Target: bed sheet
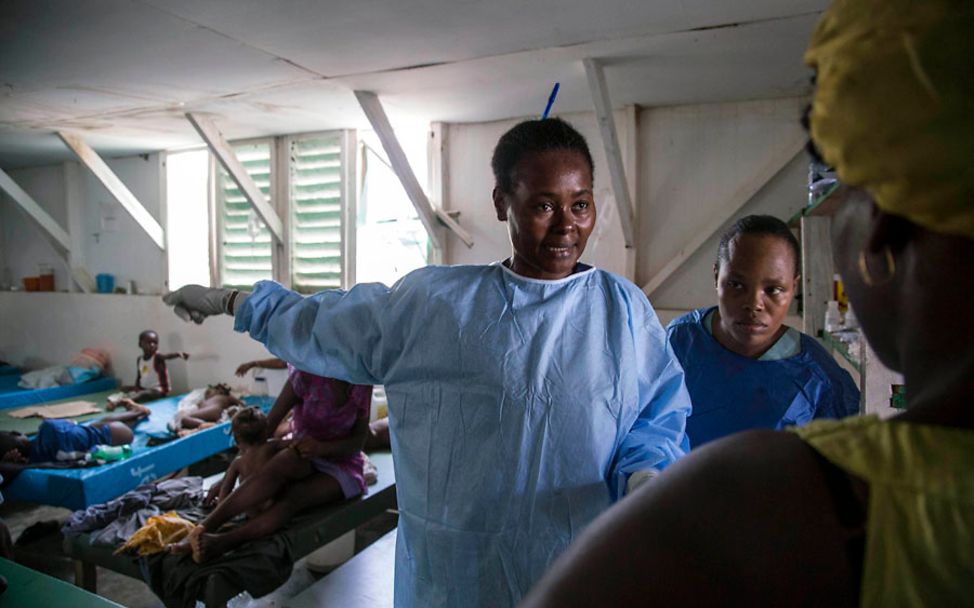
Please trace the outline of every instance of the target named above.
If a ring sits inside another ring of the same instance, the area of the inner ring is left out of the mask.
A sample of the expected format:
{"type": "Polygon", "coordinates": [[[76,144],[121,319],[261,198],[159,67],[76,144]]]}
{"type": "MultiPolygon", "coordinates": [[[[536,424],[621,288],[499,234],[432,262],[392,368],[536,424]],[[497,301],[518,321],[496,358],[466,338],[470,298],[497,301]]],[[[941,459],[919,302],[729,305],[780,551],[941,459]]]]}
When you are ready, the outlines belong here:
{"type": "MultiPolygon", "coordinates": [[[[147,445],[152,437],[173,437],[165,428],[176,412],[181,394],[145,404],[152,410],[151,416],[135,428],[135,438],[132,444],[133,454],[129,459],[94,467],[70,469],[25,469],[3,491],[5,499],[26,501],[65,507],[76,510],[95,504],[106,502],[136,487],[232,447],[233,443],[229,421],[210,428],[154,446],[147,445]]],[[[249,405],[254,405],[268,411],[273,403],[273,397],[248,396],[242,400],[249,405]]]]}

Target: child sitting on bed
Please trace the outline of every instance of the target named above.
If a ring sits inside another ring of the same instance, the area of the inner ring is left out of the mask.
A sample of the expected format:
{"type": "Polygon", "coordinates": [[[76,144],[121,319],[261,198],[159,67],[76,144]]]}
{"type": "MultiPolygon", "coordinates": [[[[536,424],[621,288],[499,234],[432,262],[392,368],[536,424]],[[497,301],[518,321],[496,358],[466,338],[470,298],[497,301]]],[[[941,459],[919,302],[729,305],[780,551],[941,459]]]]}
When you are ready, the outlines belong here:
{"type": "Polygon", "coordinates": [[[204,506],[210,506],[223,501],[233,490],[238,481],[242,483],[262,468],[276,452],[279,447],[275,442],[267,441],[267,418],[258,407],[246,407],[235,414],[231,423],[231,431],[239,451],[237,457],[233,460],[221,481],[211,487],[204,501],[204,506]]]}
{"type": "Polygon", "coordinates": [[[137,368],[135,384],[131,386],[123,386],[121,394],[117,393],[109,397],[107,409],[112,410],[124,401],[140,403],[157,399],[167,396],[171,389],[166,361],[177,358],[188,359],[190,354],[183,352],[162,354],[158,352],[159,342],[159,335],[153,330],[146,330],[140,333],[138,344],[142,351],[141,355],[137,357],[137,368]]]}
{"type": "MultiPolygon", "coordinates": [[[[367,435],[372,387],[312,375],[289,367],[289,378],[267,418],[267,429],[274,429],[289,411],[293,410],[293,439],[278,442],[286,448],[277,452],[261,469],[217,505],[216,509],[193,530],[187,542],[197,563],[208,561],[245,542],[268,536],[282,527],[297,513],[305,509],[354,497],[365,491],[363,444],[367,435]],[[220,527],[235,516],[263,505],[271,498],[273,503],[242,525],[225,533],[219,533],[220,527]]],[[[188,547],[184,544],[172,550],[185,551],[188,547]]]]}
{"type": "MultiPolygon", "coordinates": [[[[230,408],[243,406],[243,402],[231,395],[231,391],[228,385],[221,383],[207,387],[200,402],[184,409],[182,403],[169,428],[173,432],[181,437],[196,431],[212,427],[221,421],[230,408]]],[[[231,417],[234,412],[228,412],[231,417]]]]}
{"type": "Polygon", "coordinates": [[[71,420],[55,419],[43,420],[35,437],[30,438],[16,431],[0,431],[0,462],[23,465],[41,463],[56,462],[58,452],[86,452],[97,445],[122,445],[131,443],[134,437],[132,427],[150,415],[150,409],[140,404],[133,404],[127,407],[125,412],[108,416],[85,425],[79,424],[71,420]]]}

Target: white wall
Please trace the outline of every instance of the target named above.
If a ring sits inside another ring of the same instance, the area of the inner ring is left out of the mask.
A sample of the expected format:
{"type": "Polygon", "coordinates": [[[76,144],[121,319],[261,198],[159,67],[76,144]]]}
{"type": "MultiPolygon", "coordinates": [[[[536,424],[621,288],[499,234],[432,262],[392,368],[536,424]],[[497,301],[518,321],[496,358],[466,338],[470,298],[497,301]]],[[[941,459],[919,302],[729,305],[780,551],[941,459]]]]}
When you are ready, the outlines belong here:
{"type": "MultiPolygon", "coordinates": [[[[81,204],[79,235],[71,235],[81,244],[80,253],[92,275],[109,273],[116,275],[116,285],[126,286],[131,279],[136,281],[141,292],[162,293],[166,279],[166,256],[88,170],[80,166],[69,171],[62,164],[50,166],[11,170],[8,175],[23,189],[69,233],[68,198],[81,204]],[[103,217],[114,217],[114,232],[106,232],[103,226],[103,217]]],[[[7,195],[0,198],[0,228],[4,232],[0,244],[0,271],[8,267],[13,285],[22,285],[22,277],[38,275],[38,264],[50,264],[54,269],[57,290],[70,290],[68,269],[54,248],[43,236],[40,230],[7,195]]],[[[156,220],[163,224],[164,179],[160,154],[105,160],[109,166],[156,220]]]]}
{"type": "MultiPolygon", "coordinates": [[[[643,286],[692,238],[713,219],[714,215],[736,189],[771,155],[782,156],[781,149],[802,132],[799,120],[806,101],[799,98],[644,109],[639,118],[638,239],[636,266],[636,283],[643,286]]],[[[712,270],[720,234],[735,219],[748,214],[770,214],[786,220],[805,204],[808,160],[803,153],[793,160],[712,237],[667,281],[650,298],[656,308],[688,309],[714,304],[716,300],[712,270]]]]}
{"type": "Polygon", "coordinates": [[[0,292],[0,359],[29,368],[68,363],[84,347],[104,348],[111,354],[116,377],[126,383],[133,383],[135,374],[135,360],[140,352],[137,345],[138,334],[145,329],[153,329],[160,335],[160,352],[186,351],[192,355],[188,361],[176,360],[168,362],[174,391],[182,391],[219,381],[242,387],[247,383],[232,374],[241,362],[271,357],[260,344],[232,330],[232,319],[226,316],[209,319],[203,325],[188,324],[177,318],[158,296],[0,292]]]}
{"type": "MultiPolygon", "coordinates": [[[[91,275],[106,273],[116,275],[116,285],[126,286],[130,280],[135,280],[141,293],[162,293],[167,279],[166,255],[90,173],[82,168],[85,181],[85,222],[86,232],[84,254],[91,275]],[[106,232],[102,227],[102,217],[115,217],[115,232],[106,232]]],[[[162,215],[165,178],[159,153],[143,156],[106,160],[108,165],[148,211],[162,226],[167,225],[162,215]]],[[[178,237],[170,241],[178,245],[178,237]]]]}
{"type": "MultiPolygon", "coordinates": [[[[460,211],[459,223],[472,234],[475,244],[473,248],[468,248],[454,236],[449,235],[445,260],[448,264],[481,264],[506,259],[512,252],[506,224],[497,220],[491,198],[494,182],[490,162],[494,147],[499,139],[505,132],[524,118],[496,122],[453,124],[447,125],[447,168],[449,175],[445,209],[460,211]]],[[[574,126],[588,141],[595,168],[595,197],[598,213],[597,225],[590,238],[581,261],[626,276],[626,253],[621,228],[616,210],[604,151],[594,112],[559,115],[574,126]]],[[[625,152],[630,135],[625,126],[624,112],[616,112],[615,119],[621,147],[625,152]]]]}
{"type": "MultiPolygon", "coordinates": [[[[46,264],[54,268],[56,285],[60,288],[67,287],[68,272],[60,257],[41,231],[7,195],[3,194],[0,198],[0,224],[3,232],[0,255],[0,280],[10,280],[14,285],[23,286],[22,278],[26,276],[38,276],[39,264],[46,264]]],[[[59,166],[20,169],[9,171],[10,177],[24,190],[63,228],[67,231],[67,217],[63,173],[59,166]]]]}

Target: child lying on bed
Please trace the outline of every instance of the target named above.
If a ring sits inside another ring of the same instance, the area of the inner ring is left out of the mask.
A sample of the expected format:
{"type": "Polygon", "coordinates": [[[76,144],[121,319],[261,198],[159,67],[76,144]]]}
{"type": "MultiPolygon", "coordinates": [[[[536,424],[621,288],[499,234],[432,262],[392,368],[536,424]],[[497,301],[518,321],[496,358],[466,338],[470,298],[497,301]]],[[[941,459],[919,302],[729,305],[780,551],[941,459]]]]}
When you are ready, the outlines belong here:
{"type": "Polygon", "coordinates": [[[190,535],[188,542],[173,546],[175,552],[191,550],[195,561],[201,563],[215,558],[245,542],[268,536],[282,527],[297,513],[305,509],[354,497],[364,492],[366,487],[363,470],[365,459],[361,451],[369,430],[368,422],[372,388],[313,375],[290,368],[289,378],[267,418],[267,429],[274,429],[292,409],[294,438],[279,443],[287,448],[279,451],[256,473],[219,503],[216,508],[190,535]],[[239,527],[224,533],[218,532],[221,526],[235,516],[265,504],[270,499],[273,503],[239,527]]]}
{"type": "Polygon", "coordinates": [[[150,410],[145,406],[134,403],[126,407],[127,411],[105,417],[85,425],[78,424],[71,420],[53,419],[42,422],[36,435],[32,439],[16,431],[0,431],[0,462],[21,465],[56,462],[58,452],[86,452],[97,445],[122,445],[131,443],[134,437],[132,427],[150,415],[150,410]]]}
{"type": "Polygon", "coordinates": [[[167,361],[176,358],[188,359],[190,355],[186,352],[168,353],[159,353],[159,335],[153,330],[146,330],[140,333],[138,344],[143,353],[137,359],[136,381],[134,385],[121,387],[122,392],[109,396],[107,409],[112,410],[124,401],[141,403],[162,398],[169,394],[170,388],[167,361]]]}
{"type": "Polygon", "coordinates": [[[231,408],[243,406],[243,402],[231,395],[230,386],[221,383],[207,387],[200,402],[186,406],[181,402],[178,411],[173,420],[168,426],[171,431],[181,437],[196,431],[205,429],[214,426],[227,416],[231,417],[234,413],[231,408]]]}
{"type": "MultiPolygon", "coordinates": [[[[267,418],[257,407],[246,407],[235,414],[231,423],[231,430],[239,451],[237,457],[233,460],[221,481],[211,487],[204,501],[204,506],[211,506],[223,501],[233,490],[238,481],[242,483],[256,473],[269,461],[280,447],[275,442],[267,441],[267,418]]],[[[248,513],[248,516],[253,516],[257,513],[248,513]]]]}

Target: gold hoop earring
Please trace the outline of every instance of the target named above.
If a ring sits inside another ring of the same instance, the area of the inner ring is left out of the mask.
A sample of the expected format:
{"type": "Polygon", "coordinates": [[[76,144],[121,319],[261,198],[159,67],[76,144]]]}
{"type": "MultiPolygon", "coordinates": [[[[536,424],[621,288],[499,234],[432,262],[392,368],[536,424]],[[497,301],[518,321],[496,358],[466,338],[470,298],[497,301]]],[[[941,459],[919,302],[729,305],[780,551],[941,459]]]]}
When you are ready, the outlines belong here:
{"type": "Polygon", "coordinates": [[[891,281],[894,277],[896,272],[895,260],[889,247],[885,246],[883,250],[888,270],[886,276],[878,280],[872,276],[869,270],[867,262],[865,249],[860,251],[858,259],[858,266],[860,274],[864,282],[868,286],[873,287],[885,285],[891,281]]]}

